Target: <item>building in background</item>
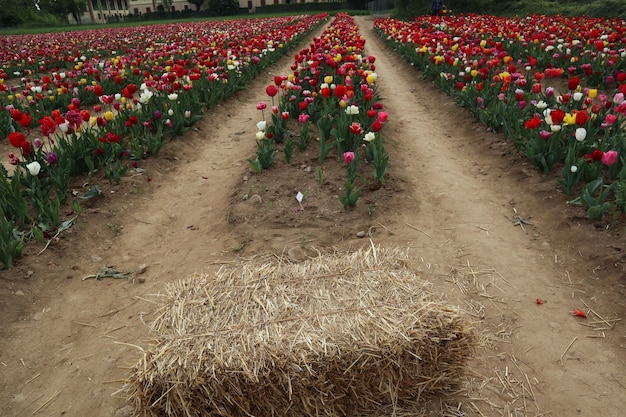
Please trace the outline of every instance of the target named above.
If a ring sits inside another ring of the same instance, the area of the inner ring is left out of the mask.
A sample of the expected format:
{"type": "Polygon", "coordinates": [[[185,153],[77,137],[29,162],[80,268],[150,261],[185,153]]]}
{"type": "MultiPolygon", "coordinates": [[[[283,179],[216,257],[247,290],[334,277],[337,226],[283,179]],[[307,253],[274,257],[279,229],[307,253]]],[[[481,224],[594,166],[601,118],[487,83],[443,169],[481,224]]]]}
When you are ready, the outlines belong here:
{"type": "MultiPolygon", "coordinates": [[[[82,23],[105,23],[119,21],[123,20],[125,16],[132,14],[144,14],[164,10],[164,6],[162,0],[86,0],[87,4],[87,10],[81,17],[82,23]]],[[[195,10],[195,6],[184,0],[172,0],[171,5],[171,11],[195,10]]],[[[72,23],[77,23],[73,20],[72,23]]]]}
{"type": "MultiPolygon", "coordinates": [[[[124,20],[124,17],[130,15],[141,15],[161,11],[165,8],[163,0],[85,0],[87,4],[87,10],[81,17],[81,23],[106,23],[120,21],[124,20]]],[[[342,0],[238,0],[240,10],[244,12],[254,13],[257,7],[271,5],[301,3],[329,3],[341,1],[342,0]]],[[[196,10],[196,6],[184,0],[171,0],[171,11],[177,11],[196,10]]],[[[69,15],[70,23],[74,24],[78,23],[69,15]]],[[[204,8],[206,7],[209,0],[205,0],[204,8]]]]}

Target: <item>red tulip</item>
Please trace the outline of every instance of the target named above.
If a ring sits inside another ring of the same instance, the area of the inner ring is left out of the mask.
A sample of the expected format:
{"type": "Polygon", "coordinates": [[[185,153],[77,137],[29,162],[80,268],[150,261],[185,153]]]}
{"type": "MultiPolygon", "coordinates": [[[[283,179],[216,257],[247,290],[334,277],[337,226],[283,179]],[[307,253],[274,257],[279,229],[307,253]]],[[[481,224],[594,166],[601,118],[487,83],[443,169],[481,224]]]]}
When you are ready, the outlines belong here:
{"type": "Polygon", "coordinates": [[[26,139],[25,135],[20,132],[11,132],[8,137],[10,144],[15,147],[19,148],[21,145],[26,139]]]}
{"type": "Polygon", "coordinates": [[[576,113],[576,124],[581,127],[590,120],[590,117],[586,110],[582,110],[576,113]]]}
{"type": "Polygon", "coordinates": [[[568,81],[568,89],[571,90],[575,90],[580,84],[580,78],[578,77],[570,77],[568,81]]]}
{"type": "Polygon", "coordinates": [[[279,90],[278,89],[275,85],[270,85],[266,87],[266,94],[271,97],[273,97],[277,95],[279,90]]]}
{"type": "Polygon", "coordinates": [[[20,126],[24,128],[29,128],[31,124],[32,118],[29,114],[23,114],[19,121],[20,126]]]}
{"type": "Polygon", "coordinates": [[[381,122],[378,120],[377,120],[373,122],[371,128],[373,132],[379,132],[382,128],[383,127],[381,122]]]}
{"type": "Polygon", "coordinates": [[[565,116],[565,112],[563,110],[559,109],[555,109],[550,112],[550,117],[552,120],[552,124],[560,124],[562,123],[565,116]]]}
{"type": "Polygon", "coordinates": [[[539,127],[541,123],[541,118],[540,120],[539,116],[534,116],[534,117],[530,119],[525,122],[525,128],[528,129],[534,129],[539,127]]]}
{"type": "Polygon", "coordinates": [[[23,115],[21,111],[17,109],[11,109],[9,112],[12,119],[19,122],[23,115]]]}
{"type": "Polygon", "coordinates": [[[340,85],[337,85],[335,89],[335,95],[337,98],[341,98],[345,95],[347,90],[345,85],[340,85]]]}

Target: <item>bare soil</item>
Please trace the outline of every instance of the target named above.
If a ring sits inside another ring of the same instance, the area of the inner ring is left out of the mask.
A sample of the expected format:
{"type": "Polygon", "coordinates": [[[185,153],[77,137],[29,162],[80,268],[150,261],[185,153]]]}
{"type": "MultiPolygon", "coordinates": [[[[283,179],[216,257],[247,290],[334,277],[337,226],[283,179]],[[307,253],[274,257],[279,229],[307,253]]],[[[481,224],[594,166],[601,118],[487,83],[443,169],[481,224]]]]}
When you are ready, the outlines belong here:
{"type": "MultiPolygon", "coordinates": [[[[420,275],[469,315],[483,340],[456,395],[425,403],[423,414],[435,416],[622,416],[626,405],[626,333],[623,321],[626,311],[626,262],[625,217],[592,222],[558,190],[554,175],[545,176],[526,162],[500,134],[490,133],[398,56],[374,35],[370,18],[357,17],[368,53],[377,57],[378,87],[391,118],[383,131],[391,161],[385,185],[377,189],[362,182],[364,192],[355,209],[345,211],[337,199],[342,190],[346,170],[335,155],[323,163],[320,174],[313,144],[305,154],[297,151],[288,165],[280,152],[274,168],[256,175],[245,160],[254,156],[256,123],[260,118],[254,104],[266,98],[264,88],[275,74],[287,74],[291,63],[288,56],[242,92],[208,113],[193,131],[169,144],[158,158],[140,162],[145,172],[130,172],[118,186],[99,180],[105,197],[86,201],[77,223],[39,255],[44,245],[29,244],[14,269],[0,272],[0,416],[131,416],[122,388],[127,370],[150,344],[149,324],[166,283],[200,272],[210,273],[223,265],[272,254],[297,261],[327,249],[349,250],[373,244],[405,248],[420,263],[420,275]],[[148,266],[143,274],[133,273],[129,279],[83,279],[107,264],[121,271],[136,271],[142,263],[148,266]],[[587,312],[587,319],[573,316],[574,308],[587,312]],[[302,208],[295,198],[299,190],[304,196],[302,208]]],[[[83,192],[81,180],[76,181],[75,189],[83,192]]]]}

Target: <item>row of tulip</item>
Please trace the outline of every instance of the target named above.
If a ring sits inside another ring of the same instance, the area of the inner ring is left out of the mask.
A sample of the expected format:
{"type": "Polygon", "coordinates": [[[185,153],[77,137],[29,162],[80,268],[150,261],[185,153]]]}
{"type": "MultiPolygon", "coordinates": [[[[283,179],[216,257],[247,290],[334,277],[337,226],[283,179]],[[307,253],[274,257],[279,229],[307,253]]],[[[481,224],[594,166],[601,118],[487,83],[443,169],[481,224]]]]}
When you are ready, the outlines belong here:
{"type": "Polygon", "coordinates": [[[347,165],[347,177],[343,195],[338,198],[345,208],[354,207],[360,195],[357,176],[360,162],[367,159],[375,169],[371,177],[380,185],[384,180],[389,158],[383,143],[382,129],[388,117],[376,92],[375,57],[362,55],[365,42],[352,17],[345,13],[339,13],[319,38],[315,37],[311,44],[296,55],[289,75],[275,77],[274,82],[265,89],[272,102],[269,122],[265,116],[266,102],[257,103],[257,109],[261,111],[262,119],[257,124],[257,157],[248,161],[257,173],[272,166],[276,153],[275,144],[282,144],[286,162],[290,161],[296,146],[301,151],[306,150],[316,133],[319,154],[318,161],[321,165],[333,150],[337,152],[337,159],[347,165]],[[289,120],[298,121],[298,134],[289,134],[286,124],[289,120]]]}
{"type": "MultiPolygon", "coordinates": [[[[252,74],[287,44],[318,21],[322,15],[258,19],[247,19],[108,29],[57,34],[11,36],[0,38],[0,107],[12,106],[30,114],[32,127],[36,125],[38,119],[56,109],[64,111],[78,99],[82,108],[101,103],[113,102],[116,94],[127,96],[131,93],[123,89],[130,84],[137,86],[145,83],[154,91],[178,92],[187,83],[183,80],[198,81],[202,78],[223,82],[223,88],[212,87],[211,94],[206,94],[207,105],[214,104],[229,93],[234,83],[227,83],[229,79],[252,74]]],[[[0,137],[8,134],[3,129],[4,123],[0,123],[0,137]]],[[[0,121],[7,121],[7,116],[0,111],[0,121]]]]}
{"type": "MultiPolygon", "coordinates": [[[[50,237],[64,227],[59,209],[70,197],[68,189],[73,178],[79,175],[102,175],[111,182],[118,182],[128,169],[138,168],[138,161],[157,154],[165,143],[189,129],[202,115],[204,110],[243,88],[266,67],[327,18],[326,14],[311,16],[235,21],[218,29],[210,22],[200,36],[192,37],[199,24],[178,24],[169,39],[166,32],[173,27],[163,26],[136,28],[148,46],[143,53],[140,48],[126,49],[123,55],[103,47],[96,54],[94,46],[84,48],[82,57],[72,69],[47,75],[22,77],[19,84],[0,91],[0,124],[7,126],[6,137],[15,150],[8,155],[10,164],[15,165],[11,172],[0,164],[0,261],[7,267],[20,255],[25,239],[50,237]],[[151,34],[155,37],[151,40],[145,38],[151,34]]],[[[78,202],[74,200],[74,209],[79,210],[78,202]]],[[[98,195],[91,192],[85,198],[98,195]]],[[[39,48],[33,48],[34,57],[39,48]]]]}
{"type": "Polygon", "coordinates": [[[570,202],[587,206],[589,218],[600,219],[606,213],[626,212],[626,74],[626,23],[621,20],[535,16],[517,18],[471,15],[446,17],[420,17],[411,22],[404,22],[394,19],[376,19],[375,29],[394,49],[465,107],[492,130],[502,131],[529,160],[547,174],[559,166],[561,173],[558,183],[566,194],[580,193],[570,202]]]}

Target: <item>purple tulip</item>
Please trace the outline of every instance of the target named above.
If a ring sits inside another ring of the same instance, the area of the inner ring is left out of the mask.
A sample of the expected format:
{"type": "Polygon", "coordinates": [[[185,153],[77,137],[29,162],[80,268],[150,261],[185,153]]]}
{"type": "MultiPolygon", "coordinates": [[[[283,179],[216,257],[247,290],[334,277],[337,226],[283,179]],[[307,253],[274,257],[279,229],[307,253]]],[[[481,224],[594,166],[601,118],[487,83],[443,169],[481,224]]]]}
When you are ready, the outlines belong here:
{"type": "Polygon", "coordinates": [[[46,155],[46,160],[48,163],[48,164],[52,165],[57,163],[59,159],[57,154],[54,152],[48,152],[46,155]]]}

